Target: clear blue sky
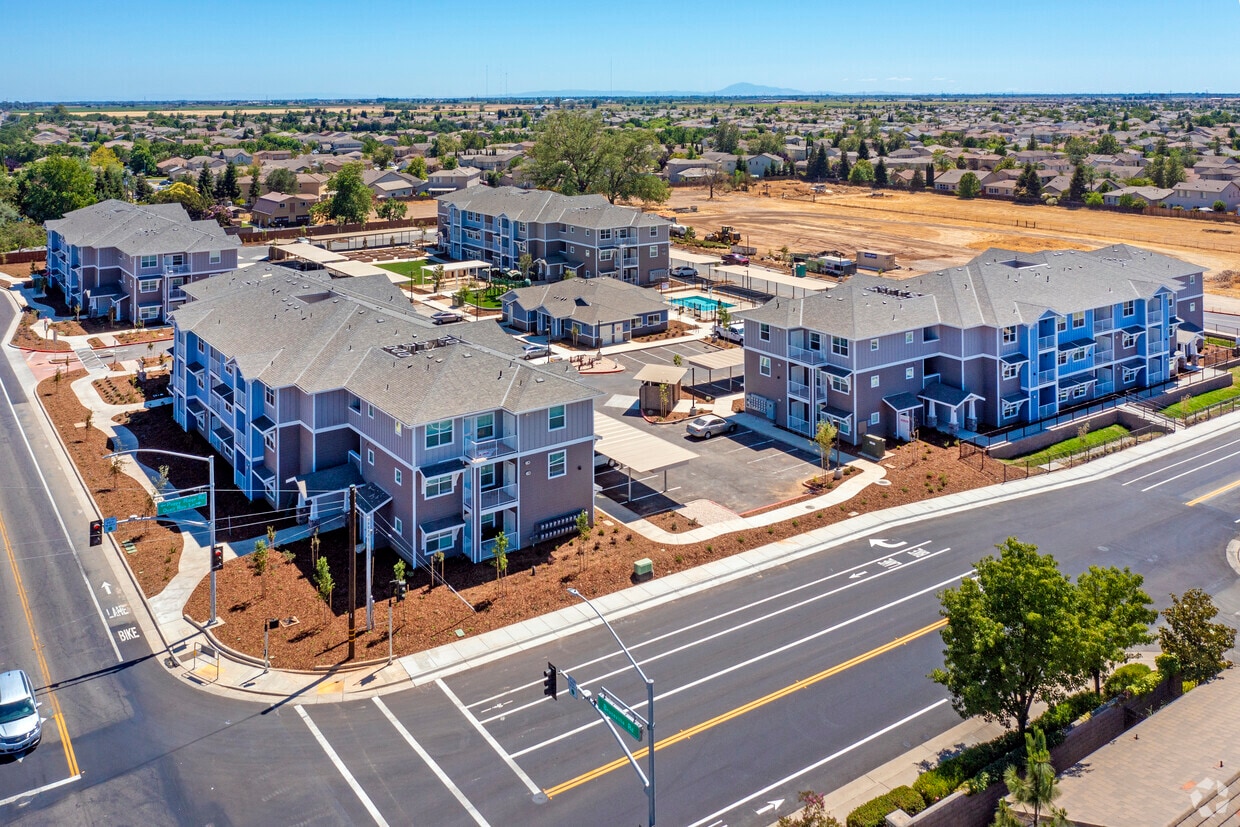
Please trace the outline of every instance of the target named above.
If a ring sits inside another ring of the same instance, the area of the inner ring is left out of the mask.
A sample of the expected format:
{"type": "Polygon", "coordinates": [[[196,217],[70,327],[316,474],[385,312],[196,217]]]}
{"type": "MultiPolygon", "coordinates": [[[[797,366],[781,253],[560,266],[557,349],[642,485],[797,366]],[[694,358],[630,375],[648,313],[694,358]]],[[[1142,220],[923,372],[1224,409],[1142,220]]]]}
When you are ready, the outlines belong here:
{"type": "Polygon", "coordinates": [[[615,3],[555,0],[442,2],[374,0],[370,2],[132,2],[0,0],[7,33],[0,100],[121,100],[422,97],[476,96],[565,89],[715,91],[738,81],[810,91],[963,93],[1240,92],[1240,61],[1234,56],[1240,30],[1240,3],[1230,0],[1069,0],[966,2],[962,0],[828,0],[716,2],[631,0],[615,3]]]}

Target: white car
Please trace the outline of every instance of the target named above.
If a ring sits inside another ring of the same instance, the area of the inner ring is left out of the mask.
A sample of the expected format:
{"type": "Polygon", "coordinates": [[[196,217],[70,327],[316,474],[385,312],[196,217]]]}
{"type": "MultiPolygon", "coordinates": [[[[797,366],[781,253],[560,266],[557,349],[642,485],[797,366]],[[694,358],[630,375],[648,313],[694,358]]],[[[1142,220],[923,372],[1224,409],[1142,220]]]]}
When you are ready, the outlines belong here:
{"type": "Polygon", "coordinates": [[[730,433],[734,431],[736,427],[734,422],[712,414],[698,417],[687,424],[686,431],[689,436],[704,439],[709,439],[715,435],[730,433]]]}
{"type": "Polygon", "coordinates": [[[41,721],[38,710],[40,703],[36,701],[33,685],[23,670],[12,670],[0,674],[0,754],[18,754],[33,749],[41,740],[41,721]]]}
{"type": "Polygon", "coordinates": [[[739,344],[743,344],[744,334],[744,324],[740,322],[734,322],[725,326],[715,323],[713,330],[714,335],[720,338],[739,344]]]}
{"type": "Polygon", "coordinates": [[[678,277],[695,277],[698,275],[698,271],[692,266],[678,266],[670,270],[670,275],[678,277]]]}

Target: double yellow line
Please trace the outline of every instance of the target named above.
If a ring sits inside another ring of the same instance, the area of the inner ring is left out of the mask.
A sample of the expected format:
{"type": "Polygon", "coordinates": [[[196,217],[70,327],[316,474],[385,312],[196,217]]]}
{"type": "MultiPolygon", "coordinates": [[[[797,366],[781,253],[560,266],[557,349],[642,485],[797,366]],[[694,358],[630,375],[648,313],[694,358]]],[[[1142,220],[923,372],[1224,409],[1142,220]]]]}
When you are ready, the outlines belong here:
{"type": "Polygon", "coordinates": [[[1240,479],[1231,483],[1227,484],[1187,502],[1186,506],[1191,507],[1208,500],[1228,491],[1240,486],[1240,479]]]}
{"type": "MultiPolygon", "coordinates": [[[[935,622],[862,654],[754,700],[657,742],[654,747],[656,752],[741,716],[870,660],[944,627],[948,623],[945,618],[935,622]]],[[[628,764],[628,758],[618,759],[544,791],[549,798],[586,783],[628,764]]],[[[647,755],[648,747],[633,751],[633,758],[639,761],[647,755]]]]}
{"type": "MultiPolygon", "coordinates": [[[[32,614],[4,521],[0,517],[0,533],[10,565],[13,574],[13,578],[28,625],[33,643],[33,647],[45,685],[50,687],[52,681],[39,639],[32,614]]],[[[59,735],[64,747],[70,775],[75,778],[81,775],[62,710],[55,692],[49,689],[48,696],[59,735]]]]}

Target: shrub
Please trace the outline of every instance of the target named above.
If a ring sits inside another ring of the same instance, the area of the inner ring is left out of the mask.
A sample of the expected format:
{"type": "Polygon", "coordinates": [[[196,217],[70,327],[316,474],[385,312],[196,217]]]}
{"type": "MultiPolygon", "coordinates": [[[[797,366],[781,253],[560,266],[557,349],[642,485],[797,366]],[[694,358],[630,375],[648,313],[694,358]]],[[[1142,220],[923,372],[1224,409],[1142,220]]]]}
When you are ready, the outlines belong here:
{"type": "Polygon", "coordinates": [[[1162,680],[1162,674],[1141,663],[1132,663],[1118,668],[1107,680],[1104,686],[1107,698],[1120,696],[1135,697],[1147,694],[1155,689],[1162,680]]]}
{"type": "Polygon", "coordinates": [[[911,787],[903,786],[895,788],[883,795],[869,801],[852,811],[847,818],[847,827],[884,827],[887,814],[897,809],[901,810],[910,815],[915,815],[925,809],[926,804],[921,795],[911,787]]]}

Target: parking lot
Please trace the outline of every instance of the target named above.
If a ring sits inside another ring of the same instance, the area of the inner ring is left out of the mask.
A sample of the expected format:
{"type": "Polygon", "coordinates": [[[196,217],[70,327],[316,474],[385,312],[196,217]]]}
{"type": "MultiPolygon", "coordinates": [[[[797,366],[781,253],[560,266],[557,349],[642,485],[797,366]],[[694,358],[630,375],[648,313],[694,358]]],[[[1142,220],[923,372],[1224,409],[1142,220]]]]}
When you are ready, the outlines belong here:
{"type": "MultiPolygon", "coordinates": [[[[662,492],[664,476],[662,471],[634,477],[630,502],[628,476],[620,469],[605,469],[596,475],[596,483],[602,488],[598,504],[606,511],[609,499],[643,516],[659,513],[698,499],[710,500],[738,514],[789,499],[805,493],[801,482],[819,472],[820,461],[816,450],[797,449],[782,441],[738,425],[734,432],[706,440],[692,439],[686,435],[685,422],[654,424],[646,422],[637,409],[637,384],[633,377],[646,364],[671,364],[678,353],[687,364],[688,356],[717,350],[702,342],[687,342],[613,355],[626,369],[623,373],[604,375],[583,375],[581,379],[605,392],[596,402],[596,411],[696,453],[698,457],[667,471],[668,491],[662,492]]],[[[716,371],[712,382],[697,368],[697,388],[716,397],[738,393],[744,389],[739,367],[730,383],[725,371],[716,371]]],[[[720,415],[730,416],[730,409],[720,415]]]]}

